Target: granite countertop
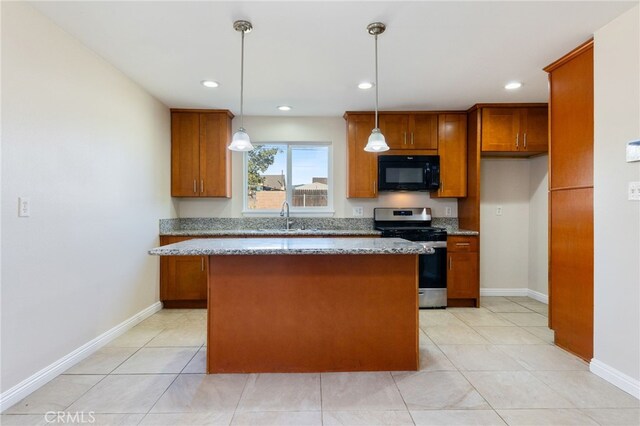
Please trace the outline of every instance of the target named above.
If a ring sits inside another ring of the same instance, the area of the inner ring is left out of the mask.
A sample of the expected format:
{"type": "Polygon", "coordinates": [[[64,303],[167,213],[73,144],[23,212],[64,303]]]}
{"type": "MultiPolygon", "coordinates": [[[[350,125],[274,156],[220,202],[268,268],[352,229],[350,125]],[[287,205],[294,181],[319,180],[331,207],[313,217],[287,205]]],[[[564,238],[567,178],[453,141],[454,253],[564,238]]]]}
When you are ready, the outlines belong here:
{"type": "MultiPolygon", "coordinates": [[[[292,217],[292,229],[288,231],[284,229],[285,223],[284,218],[276,217],[266,217],[262,218],[196,218],[160,219],[160,236],[175,236],[210,237],[221,236],[258,237],[275,236],[279,237],[294,236],[333,236],[337,237],[346,236],[381,236],[380,231],[375,230],[373,218],[310,218],[292,217]]],[[[444,218],[434,217],[432,221],[432,226],[446,229],[449,236],[466,235],[470,236],[478,235],[478,232],[458,228],[458,219],[449,217],[444,218]]]]}
{"type": "Polygon", "coordinates": [[[435,249],[425,248],[421,245],[397,238],[320,238],[241,238],[237,239],[194,239],[151,249],[148,254],[157,255],[193,255],[197,256],[208,255],[333,255],[337,254],[352,255],[381,254],[433,254],[435,249]]]}
{"type": "Polygon", "coordinates": [[[354,229],[350,230],[338,229],[297,229],[281,229],[211,229],[189,230],[171,230],[160,233],[163,236],[255,236],[297,236],[301,235],[314,236],[380,236],[381,232],[373,229],[367,230],[360,230],[354,229]]]}

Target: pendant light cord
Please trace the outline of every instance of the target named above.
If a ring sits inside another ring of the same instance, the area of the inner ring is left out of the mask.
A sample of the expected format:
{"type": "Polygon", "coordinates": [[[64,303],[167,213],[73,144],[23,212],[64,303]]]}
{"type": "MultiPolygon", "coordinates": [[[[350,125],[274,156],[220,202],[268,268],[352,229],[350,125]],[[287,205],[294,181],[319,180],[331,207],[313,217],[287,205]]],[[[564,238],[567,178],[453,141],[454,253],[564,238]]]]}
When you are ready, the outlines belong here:
{"type": "Polygon", "coordinates": [[[240,115],[241,113],[240,122],[240,127],[243,128],[243,87],[244,65],[244,42],[245,32],[243,29],[241,32],[242,36],[241,47],[241,77],[240,100],[240,115]]]}
{"type": "Polygon", "coordinates": [[[378,36],[376,33],[374,37],[375,39],[375,94],[375,128],[378,129],[378,44],[377,46],[378,40],[378,36]]]}

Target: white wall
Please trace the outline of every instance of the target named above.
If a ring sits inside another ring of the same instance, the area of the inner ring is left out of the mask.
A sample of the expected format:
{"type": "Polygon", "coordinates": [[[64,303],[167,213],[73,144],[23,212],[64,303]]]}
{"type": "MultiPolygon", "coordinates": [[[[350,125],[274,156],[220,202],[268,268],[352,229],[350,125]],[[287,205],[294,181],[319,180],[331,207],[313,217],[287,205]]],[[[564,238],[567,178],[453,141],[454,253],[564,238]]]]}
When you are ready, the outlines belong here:
{"type": "Polygon", "coordinates": [[[597,373],[606,376],[607,366],[635,381],[635,395],[640,397],[640,202],[627,200],[627,184],[631,181],[640,181],[640,162],[625,163],[625,145],[628,141],[640,139],[640,12],[640,7],[636,6],[595,33],[594,70],[595,125],[594,160],[594,360],[604,365],[604,370],[597,373]]]}
{"type": "Polygon", "coordinates": [[[158,243],[158,219],[175,216],[170,197],[170,116],[167,108],[102,59],[67,34],[24,2],[2,2],[2,215],[1,364],[2,392],[10,388],[158,300],[158,258],[147,255],[146,251],[158,243]],[[18,197],[29,197],[31,201],[31,218],[17,218],[18,197]]]}
{"type": "MultiPolygon", "coordinates": [[[[430,199],[428,193],[395,193],[383,194],[376,199],[346,199],[346,121],[341,117],[277,117],[244,117],[244,124],[253,142],[319,141],[332,142],[333,148],[334,208],[336,217],[352,217],[352,206],[364,206],[364,217],[373,217],[373,207],[431,207],[433,215],[437,217],[445,217],[445,207],[452,207],[452,216],[457,216],[457,199],[430,199]]],[[[241,153],[233,153],[232,199],[177,199],[179,217],[242,217],[242,199],[243,165],[241,153]]],[[[237,117],[233,123],[234,129],[239,126],[237,117]]]]}
{"type": "Polygon", "coordinates": [[[528,288],[544,295],[548,295],[548,155],[531,158],[529,162],[529,253],[528,278],[528,288]]]}
{"type": "Polygon", "coordinates": [[[480,281],[483,288],[528,288],[529,241],[529,161],[525,159],[481,159],[481,191],[480,216],[481,248],[480,281]],[[503,214],[498,216],[495,209],[502,205],[503,214]]]}
{"type": "Polygon", "coordinates": [[[481,289],[531,289],[545,296],[548,294],[547,283],[547,228],[547,160],[546,155],[528,159],[500,158],[482,158],[481,163],[481,181],[480,224],[481,236],[480,277],[481,289]],[[502,216],[496,215],[496,209],[502,206],[502,216]]]}

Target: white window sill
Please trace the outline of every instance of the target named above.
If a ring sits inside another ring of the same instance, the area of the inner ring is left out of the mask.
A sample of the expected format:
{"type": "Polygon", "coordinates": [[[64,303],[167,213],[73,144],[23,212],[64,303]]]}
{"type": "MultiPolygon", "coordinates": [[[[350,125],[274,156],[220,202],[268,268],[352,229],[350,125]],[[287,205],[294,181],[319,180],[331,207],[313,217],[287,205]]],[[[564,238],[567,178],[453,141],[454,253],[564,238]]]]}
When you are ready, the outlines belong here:
{"type": "MultiPolygon", "coordinates": [[[[306,210],[302,211],[290,210],[290,217],[333,217],[336,211],[330,210],[306,210]]],[[[241,214],[245,217],[280,217],[280,210],[262,210],[258,211],[250,210],[243,210],[241,214]]]]}

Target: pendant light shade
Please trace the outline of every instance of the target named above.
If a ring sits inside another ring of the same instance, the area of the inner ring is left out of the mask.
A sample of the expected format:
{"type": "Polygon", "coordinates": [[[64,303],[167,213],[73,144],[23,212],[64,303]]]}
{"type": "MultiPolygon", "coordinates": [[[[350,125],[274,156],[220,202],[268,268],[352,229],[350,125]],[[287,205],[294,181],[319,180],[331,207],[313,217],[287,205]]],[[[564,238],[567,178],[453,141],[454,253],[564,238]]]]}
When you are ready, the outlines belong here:
{"type": "Polygon", "coordinates": [[[386,28],[385,24],[379,22],[375,22],[367,25],[367,30],[370,35],[374,35],[375,43],[375,126],[369,138],[364,150],[368,152],[381,152],[389,150],[389,146],[387,144],[384,136],[381,132],[378,126],[378,86],[379,88],[378,79],[378,49],[377,45],[378,35],[383,33],[386,28]]]}
{"type": "Polygon", "coordinates": [[[231,143],[228,147],[229,150],[236,151],[250,151],[254,148],[251,143],[250,138],[243,126],[243,86],[244,64],[244,35],[252,30],[252,24],[248,21],[240,20],[233,23],[234,30],[241,32],[242,36],[241,51],[241,68],[240,91],[240,126],[236,132],[233,135],[231,143]]]}
{"type": "Polygon", "coordinates": [[[387,144],[384,136],[378,128],[374,128],[371,134],[368,139],[368,142],[364,150],[370,152],[380,152],[389,150],[389,146],[387,144]]]}
{"type": "Polygon", "coordinates": [[[250,151],[253,149],[253,145],[251,143],[249,135],[246,132],[244,128],[240,127],[233,135],[231,144],[227,148],[233,151],[250,151]]]}

